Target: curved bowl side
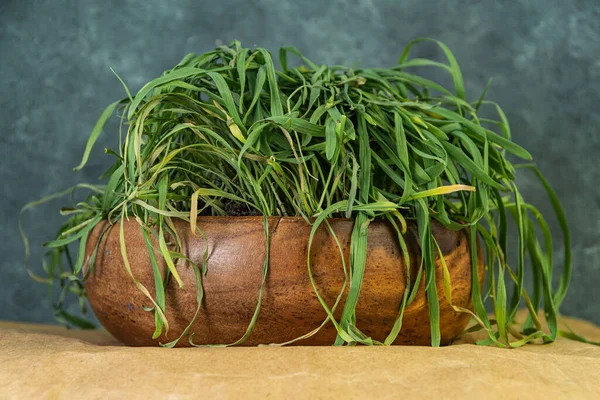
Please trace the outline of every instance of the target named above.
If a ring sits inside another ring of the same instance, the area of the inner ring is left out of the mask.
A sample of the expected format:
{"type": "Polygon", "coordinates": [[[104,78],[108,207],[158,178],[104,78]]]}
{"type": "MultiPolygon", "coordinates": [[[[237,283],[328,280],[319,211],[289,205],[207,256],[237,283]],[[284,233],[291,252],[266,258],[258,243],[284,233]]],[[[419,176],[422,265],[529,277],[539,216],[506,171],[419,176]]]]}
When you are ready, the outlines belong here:
{"type": "MultiPolygon", "coordinates": [[[[244,334],[257,305],[265,257],[265,237],[262,217],[198,217],[198,223],[207,238],[192,234],[188,222],[174,220],[186,256],[199,265],[208,248],[207,274],[203,277],[204,299],[199,315],[190,331],[196,344],[222,344],[235,342],[244,334]]],[[[111,226],[104,220],[94,230],[88,239],[86,260],[93,251],[102,231],[107,230],[98,247],[95,263],[85,283],[91,307],[104,327],[121,342],[134,346],[149,346],[170,341],[178,337],[193,318],[197,308],[195,276],[191,266],[185,261],[176,267],[185,285],[180,289],[174,279],[170,279],[166,288],[166,313],[169,324],[168,336],[152,339],[155,323],[154,313],[143,310],[153,304],[136,286],[124,267],[119,240],[119,225],[111,226]]],[[[283,343],[309,333],[322,324],[326,315],[314,292],[307,270],[307,249],[311,227],[301,218],[269,217],[270,247],[270,262],[261,304],[261,310],[254,330],[243,345],[283,343]]],[[[407,269],[396,233],[386,221],[374,221],[369,225],[367,260],[362,287],[356,310],[357,328],[374,339],[383,341],[395,323],[407,280],[407,269]]],[[[325,302],[332,308],[344,284],[344,271],[341,254],[348,265],[353,220],[331,219],[330,225],[339,241],[340,247],[324,224],[317,231],[311,249],[310,261],[315,285],[325,302]]],[[[432,223],[432,232],[442,250],[451,277],[453,304],[465,308],[471,308],[471,270],[468,238],[464,231],[448,231],[437,223],[432,223]]],[[[406,308],[401,331],[394,344],[430,345],[429,314],[423,276],[415,300],[406,308]]],[[[155,296],[155,286],[152,267],[140,226],[132,220],[124,222],[127,254],[133,276],[155,296]]],[[[442,267],[437,259],[436,284],[440,302],[441,344],[448,344],[464,329],[470,318],[468,314],[455,312],[444,296],[442,267]]],[[[410,225],[404,238],[410,255],[410,272],[411,286],[415,283],[420,257],[420,252],[415,225],[410,225]]],[[[332,345],[337,334],[332,324],[328,322],[320,331],[309,338],[294,342],[298,345],[332,345]]],[[[347,286],[334,315],[339,319],[348,291],[347,286]]],[[[483,282],[483,257],[478,249],[479,281],[483,282]]],[[[155,252],[162,275],[167,268],[161,256],[155,252]]],[[[188,339],[183,338],[177,346],[190,346],[188,339]]]]}

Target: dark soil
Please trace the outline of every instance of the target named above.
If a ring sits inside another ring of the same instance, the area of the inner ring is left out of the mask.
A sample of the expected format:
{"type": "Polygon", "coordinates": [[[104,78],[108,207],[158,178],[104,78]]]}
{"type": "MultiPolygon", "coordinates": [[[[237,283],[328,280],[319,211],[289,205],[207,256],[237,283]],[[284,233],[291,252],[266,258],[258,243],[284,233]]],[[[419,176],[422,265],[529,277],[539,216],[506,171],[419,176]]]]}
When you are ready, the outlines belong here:
{"type": "Polygon", "coordinates": [[[228,216],[258,216],[263,215],[259,211],[246,205],[238,203],[232,201],[228,201],[224,203],[224,209],[228,216]]]}

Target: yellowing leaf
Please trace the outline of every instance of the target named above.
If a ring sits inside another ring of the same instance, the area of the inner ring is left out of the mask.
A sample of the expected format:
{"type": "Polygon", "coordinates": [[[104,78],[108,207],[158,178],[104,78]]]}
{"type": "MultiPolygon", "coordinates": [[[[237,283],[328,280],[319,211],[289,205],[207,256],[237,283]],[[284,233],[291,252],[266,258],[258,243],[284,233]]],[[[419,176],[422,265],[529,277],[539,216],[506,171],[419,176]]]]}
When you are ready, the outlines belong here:
{"type": "Polygon", "coordinates": [[[246,139],[242,133],[239,127],[231,120],[232,119],[228,120],[228,126],[230,131],[233,135],[235,137],[241,142],[244,143],[246,142],[246,139]]]}
{"type": "Polygon", "coordinates": [[[437,188],[427,190],[419,192],[417,192],[410,196],[410,200],[433,196],[448,194],[459,191],[476,191],[475,187],[467,185],[457,184],[455,185],[451,185],[441,186],[437,188]]]}

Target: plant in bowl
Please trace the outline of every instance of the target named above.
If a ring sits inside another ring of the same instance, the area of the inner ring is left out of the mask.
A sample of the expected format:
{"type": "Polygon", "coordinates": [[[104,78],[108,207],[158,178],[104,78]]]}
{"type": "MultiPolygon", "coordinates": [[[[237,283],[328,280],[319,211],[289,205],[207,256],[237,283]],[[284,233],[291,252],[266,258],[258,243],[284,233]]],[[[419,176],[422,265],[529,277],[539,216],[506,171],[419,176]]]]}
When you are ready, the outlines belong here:
{"type": "Polygon", "coordinates": [[[281,70],[275,68],[271,54],[263,48],[247,49],[236,42],[201,55],[189,54],[172,69],[143,86],[134,97],[124,84],[127,97],[108,106],[93,129],[78,169],[82,168],[107,120],[117,111],[121,119],[118,151],[105,150],[114,162],[104,175],[105,185],[80,185],[62,194],[83,188],[90,191],[88,199],[61,211],[69,217],[50,243],[44,276],[36,279],[61,288],[56,300],[57,317],[68,324],[86,327],[89,323],[61,309],[65,295],[74,293],[84,306],[86,295],[100,322],[119,339],[131,345],[336,344],[448,344],[472,321],[489,335],[480,343],[512,348],[536,340],[550,343],[557,337],[557,311],[566,294],[571,271],[570,238],[565,217],[555,193],[535,167],[528,152],[512,141],[508,120],[498,105],[486,100],[468,101],[458,63],[444,43],[420,38],[407,45],[396,66],[389,68],[356,68],[315,64],[291,46],[280,50],[281,70]],[[552,288],[553,244],[548,225],[536,207],[524,201],[514,181],[517,168],[530,170],[539,178],[557,215],[564,238],[564,265],[558,288],[552,288]],[[425,41],[437,43],[448,63],[409,57],[412,46],[425,41]],[[452,78],[454,90],[409,71],[415,68],[441,68],[452,78]],[[524,304],[530,312],[524,324],[515,323],[516,310],[524,304]],[[509,225],[516,227],[517,247],[509,250],[509,225]],[[480,117],[482,107],[496,112],[497,120],[480,117]],[[529,294],[523,283],[528,272],[533,278],[533,291],[529,294]],[[299,57],[301,66],[288,67],[288,54],[299,57]],[[537,311],[542,305],[548,329],[543,329],[537,311]],[[513,165],[510,155],[528,162],[513,165]],[[76,256],[69,245],[79,242],[76,256]],[[486,308],[493,310],[494,319],[489,318],[486,308]]]}

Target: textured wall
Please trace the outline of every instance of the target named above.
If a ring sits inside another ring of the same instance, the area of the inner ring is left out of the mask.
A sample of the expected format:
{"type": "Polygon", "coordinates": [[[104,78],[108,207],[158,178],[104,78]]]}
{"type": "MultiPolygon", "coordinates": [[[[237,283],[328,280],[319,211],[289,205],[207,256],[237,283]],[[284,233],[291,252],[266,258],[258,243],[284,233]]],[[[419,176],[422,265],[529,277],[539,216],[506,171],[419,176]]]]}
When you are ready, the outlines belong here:
{"type": "MultiPolygon", "coordinates": [[[[218,42],[227,43],[236,38],[248,46],[258,45],[276,51],[280,45],[294,44],[316,62],[352,64],[358,60],[364,66],[393,66],[404,44],[416,36],[429,36],[443,40],[452,48],[463,68],[469,97],[476,100],[489,77],[494,79],[488,98],[500,102],[512,124],[514,139],[529,149],[563,201],[572,228],[574,259],[572,286],[562,311],[600,323],[600,208],[600,170],[595,167],[600,145],[600,114],[597,109],[600,99],[600,4],[597,0],[560,2],[552,0],[487,1],[449,0],[442,2],[419,0],[393,1],[304,1],[272,0],[170,1],[156,0],[128,1],[2,0],[0,7],[0,179],[2,190],[0,206],[0,319],[51,322],[52,314],[45,288],[29,279],[22,267],[23,247],[17,228],[17,212],[23,204],[82,181],[94,182],[107,165],[100,149],[115,145],[114,122],[101,139],[86,170],[76,173],[71,172],[80,159],[88,134],[104,106],[123,95],[122,88],[108,67],[113,67],[134,91],[172,65],[188,52],[206,52],[218,42]]],[[[25,220],[33,242],[32,261],[38,267],[42,242],[51,238],[60,223],[59,202],[27,213],[25,220]]],[[[535,179],[525,174],[518,178],[526,199],[535,203],[550,216],[552,211],[535,179]]],[[[557,266],[564,251],[556,235],[557,266]]],[[[436,56],[433,47],[424,47],[421,56],[436,56]]],[[[553,219],[549,222],[554,229],[559,228],[553,219]]]]}

